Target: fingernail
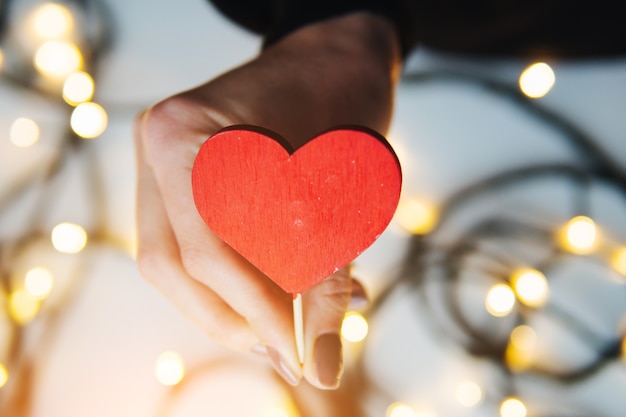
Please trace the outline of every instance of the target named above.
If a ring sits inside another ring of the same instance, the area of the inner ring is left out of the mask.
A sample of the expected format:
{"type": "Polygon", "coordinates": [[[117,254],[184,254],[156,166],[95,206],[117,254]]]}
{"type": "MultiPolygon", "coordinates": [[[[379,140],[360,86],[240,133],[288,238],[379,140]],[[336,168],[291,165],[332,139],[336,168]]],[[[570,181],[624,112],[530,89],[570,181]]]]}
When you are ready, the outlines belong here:
{"type": "Polygon", "coordinates": [[[331,333],[319,336],[314,345],[314,356],[315,370],[317,374],[318,380],[321,385],[327,388],[333,389],[338,387],[343,368],[343,361],[341,340],[338,334],[331,333]]]}
{"type": "Polygon", "coordinates": [[[257,345],[256,345],[251,348],[251,352],[260,356],[267,356],[268,354],[267,348],[264,346],[259,344],[257,345]]]}
{"type": "Polygon", "coordinates": [[[354,310],[360,310],[366,308],[369,304],[369,298],[363,286],[358,280],[352,279],[352,289],[350,302],[349,309],[354,310]]]}
{"type": "Polygon", "coordinates": [[[282,357],[277,350],[269,346],[266,346],[267,353],[274,368],[279,375],[288,383],[293,386],[297,386],[299,382],[299,378],[297,378],[295,373],[290,369],[282,357]]]}

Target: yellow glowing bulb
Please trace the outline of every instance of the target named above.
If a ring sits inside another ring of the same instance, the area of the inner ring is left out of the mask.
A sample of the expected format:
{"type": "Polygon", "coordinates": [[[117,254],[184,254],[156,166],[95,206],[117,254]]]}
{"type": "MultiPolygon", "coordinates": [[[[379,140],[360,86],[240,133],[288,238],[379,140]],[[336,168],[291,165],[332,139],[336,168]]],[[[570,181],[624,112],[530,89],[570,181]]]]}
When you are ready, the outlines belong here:
{"type": "Polygon", "coordinates": [[[9,376],[8,372],[5,366],[1,363],[0,364],[0,388],[1,388],[7,383],[9,376]]]}
{"type": "Polygon", "coordinates": [[[170,351],[161,353],[157,360],[155,370],[155,376],[160,383],[167,386],[172,386],[178,384],[184,377],[185,372],[184,365],[182,358],[178,353],[170,351]]]}
{"type": "Polygon", "coordinates": [[[622,352],[622,358],[626,359],[626,338],[625,336],[622,340],[622,346],[621,344],[622,352]]]}
{"type": "Polygon", "coordinates": [[[485,307],[490,314],[496,317],[502,317],[508,315],[512,310],[515,305],[515,296],[513,290],[508,285],[502,284],[495,284],[488,292],[485,301],[485,307]]]}
{"type": "Polygon", "coordinates": [[[94,138],[102,134],[106,129],[108,120],[106,111],[99,104],[91,102],[79,104],[73,111],[71,115],[70,122],[73,131],[79,136],[86,139],[94,138]]]}
{"type": "Polygon", "coordinates": [[[12,318],[19,324],[26,324],[35,318],[39,310],[39,301],[24,289],[19,289],[11,293],[9,303],[9,311],[12,318]]]}
{"type": "Polygon", "coordinates": [[[524,351],[529,351],[533,349],[536,345],[537,337],[536,333],[530,326],[524,325],[519,325],[512,330],[510,337],[510,342],[516,349],[524,351]]]}
{"type": "Polygon", "coordinates": [[[51,238],[54,248],[60,252],[67,253],[78,253],[86,246],[87,240],[87,234],[84,228],[76,224],[65,222],[54,227],[51,234],[51,238]]]}
{"type": "Polygon", "coordinates": [[[66,79],[63,86],[63,97],[66,102],[71,105],[76,105],[91,100],[94,92],[94,82],[92,77],[86,72],[79,71],[69,75],[66,79]]]}
{"type": "Polygon", "coordinates": [[[73,30],[74,24],[73,16],[67,8],[59,4],[53,3],[44,3],[35,9],[32,13],[32,18],[33,30],[39,37],[47,40],[60,38],[69,34],[73,30]]]}
{"type": "Polygon", "coordinates": [[[437,213],[434,207],[423,201],[412,198],[401,201],[399,205],[396,214],[396,220],[406,230],[413,234],[425,234],[431,231],[437,223],[437,213]]]}
{"type": "Polygon", "coordinates": [[[471,381],[465,381],[460,383],[457,387],[455,392],[457,401],[464,407],[472,407],[478,404],[482,401],[483,395],[482,389],[475,382],[471,381]]]}
{"type": "Polygon", "coordinates": [[[26,147],[31,146],[36,143],[39,138],[40,130],[36,122],[28,118],[17,118],[12,124],[10,128],[10,139],[13,144],[20,147],[26,147]]]}
{"type": "Polygon", "coordinates": [[[506,398],[501,404],[500,409],[500,413],[501,417],[525,417],[527,413],[527,410],[525,406],[519,399],[513,398],[506,398]]]}
{"type": "Polygon", "coordinates": [[[531,98],[539,98],[545,96],[555,84],[555,76],[553,71],[549,65],[541,62],[529,66],[522,72],[519,78],[519,85],[522,92],[527,96],[531,98]]]}
{"type": "Polygon", "coordinates": [[[2,71],[4,60],[4,54],[2,49],[0,47],[0,71],[2,71]]]}
{"type": "Polygon", "coordinates": [[[591,252],[595,249],[597,242],[597,228],[593,220],[588,217],[582,216],[578,216],[573,218],[567,223],[563,229],[559,240],[564,249],[577,254],[586,254],[591,252]]]}
{"type": "Polygon", "coordinates": [[[349,341],[355,343],[359,342],[365,339],[367,335],[368,331],[368,324],[366,320],[360,313],[356,312],[347,312],[344,318],[341,329],[341,333],[344,338],[349,341]]]}
{"type": "Polygon", "coordinates": [[[38,299],[45,299],[50,293],[53,286],[53,277],[50,271],[42,267],[38,267],[30,270],[26,273],[24,285],[27,292],[34,297],[38,299]]]}
{"type": "Polygon", "coordinates": [[[387,409],[386,413],[386,417],[417,417],[416,413],[411,407],[407,405],[402,403],[397,402],[390,405],[387,409]]]}
{"type": "Polygon", "coordinates": [[[545,303],[548,297],[548,284],[544,275],[539,271],[532,269],[525,269],[514,272],[511,278],[512,284],[519,300],[526,305],[532,307],[540,307],[545,303]]]}
{"type": "Polygon", "coordinates": [[[45,75],[55,78],[65,78],[70,74],[81,69],[83,60],[81,52],[76,45],[67,42],[57,41],[47,41],[38,48],[35,54],[34,64],[38,71],[45,75]]]}
{"type": "Polygon", "coordinates": [[[615,252],[611,260],[612,265],[615,270],[622,275],[626,276],[626,247],[621,248],[615,252]]]}

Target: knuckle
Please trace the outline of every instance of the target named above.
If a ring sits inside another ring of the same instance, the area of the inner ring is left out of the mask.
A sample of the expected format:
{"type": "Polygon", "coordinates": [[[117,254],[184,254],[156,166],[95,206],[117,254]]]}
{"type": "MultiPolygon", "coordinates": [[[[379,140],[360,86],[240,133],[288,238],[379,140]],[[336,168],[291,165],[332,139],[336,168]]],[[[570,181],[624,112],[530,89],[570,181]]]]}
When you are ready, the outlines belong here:
{"type": "Polygon", "coordinates": [[[202,250],[196,247],[187,247],[181,249],[181,255],[183,267],[189,274],[193,278],[199,281],[203,282],[203,277],[207,276],[208,265],[207,254],[202,250]]]}
{"type": "Polygon", "coordinates": [[[168,266],[169,261],[165,255],[151,248],[141,247],[141,245],[137,253],[137,266],[141,276],[148,282],[158,287],[162,282],[162,278],[168,266]]]}

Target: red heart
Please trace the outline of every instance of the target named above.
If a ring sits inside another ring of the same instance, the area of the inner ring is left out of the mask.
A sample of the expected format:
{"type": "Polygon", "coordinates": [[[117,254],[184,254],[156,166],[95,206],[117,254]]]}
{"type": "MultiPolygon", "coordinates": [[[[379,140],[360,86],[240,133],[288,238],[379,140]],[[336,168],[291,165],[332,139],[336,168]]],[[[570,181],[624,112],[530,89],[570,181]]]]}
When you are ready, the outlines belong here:
{"type": "Polygon", "coordinates": [[[195,203],[200,214],[211,230],[288,293],[302,293],[352,261],[376,240],[389,223],[397,206],[401,185],[401,171],[396,155],[383,137],[369,130],[354,127],[331,130],[316,137],[297,150],[292,150],[285,140],[272,132],[249,126],[236,126],[219,131],[205,142],[198,153],[192,172],[192,183],[195,203]]]}

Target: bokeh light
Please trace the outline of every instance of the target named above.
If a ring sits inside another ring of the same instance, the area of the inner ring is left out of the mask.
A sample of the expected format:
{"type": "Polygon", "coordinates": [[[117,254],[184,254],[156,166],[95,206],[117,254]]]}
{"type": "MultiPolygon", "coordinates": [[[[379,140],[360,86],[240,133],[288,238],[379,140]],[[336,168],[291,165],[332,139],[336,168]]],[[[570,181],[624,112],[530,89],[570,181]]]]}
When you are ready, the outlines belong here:
{"type": "Polygon", "coordinates": [[[106,129],[108,121],[107,114],[103,107],[96,103],[90,102],[79,104],[72,112],[70,120],[70,124],[73,131],[79,136],[86,139],[90,139],[100,136],[106,129]]]}
{"type": "Polygon", "coordinates": [[[0,72],[2,72],[2,70],[4,62],[4,53],[1,47],[0,49],[0,72]]]}
{"type": "Polygon", "coordinates": [[[83,58],[79,49],[73,44],[61,41],[47,41],[38,48],[35,54],[34,63],[37,70],[44,75],[49,76],[54,78],[65,79],[68,75],[81,69],[83,62],[83,58]]]}
{"type": "Polygon", "coordinates": [[[5,366],[1,363],[0,364],[0,388],[2,388],[8,381],[9,375],[7,370],[5,366]]]}
{"type": "Polygon", "coordinates": [[[515,304],[515,295],[511,287],[505,284],[495,284],[488,292],[485,301],[485,307],[490,314],[496,317],[502,317],[511,313],[515,304]]]}
{"type": "Polygon", "coordinates": [[[32,24],[35,34],[42,39],[49,40],[62,38],[70,34],[74,27],[74,20],[70,11],[64,6],[60,4],[48,2],[40,5],[32,11],[32,24]]]}
{"type": "Polygon", "coordinates": [[[595,249],[597,242],[597,228],[593,220],[585,216],[577,216],[568,221],[568,222],[563,228],[559,237],[560,244],[565,249],[576,254],[587,254],[591,252],[595,249]]]}
{"type": "Polygon", "coordinates": [[[539,307],[545,304],[548,297],[548,284],[546,278],[540,271],[532,269],[522,269],[514,272],[511,278],[511,282],[518,299],[524,304],[530,307],[539,307]]]}
{"type": "Polygon", "coordinates": [[[507,398],[501,403],[500,408],[500,413],[501,417],[525,417],[527,413],[526,407],[523,402],[516,398],[507,398]]]}
{"type": "Polygon", "coordinates": [[[178,353],[171,351],[166,351],[159,355],[156,362],[155,375],[158,381],[162,384],[168,386],[172,386],[178,384],[184,378],[185,372],[184,364],[182,358],[178,353]]]}
{"type": "Polygon", "coordinates": [[[69,104],[74,106],[88,101],[93,97],[94,89],[94,80],[88,73],[81,71],[70,74],[65,81],[63,87],[63,99],[69,104]]]}
{"type": "Polygon", "coordinates": [[[39,309],[39,300],[34,297],[23,288],[20,288],[11,293],[9,300],[9,312],[14,321],[22,325],[26,324],[34,319],[38,313],[39,309]]]}
{"type": "Polygon", "coordinates": [[[622,275],[626,276],[626,247],[622,247],[615,252],[612,257],[611,262],[612,265],[615,270],[622,275]]]}
{"type": "Polygon", "coordinates": [[[456,389],[455,394],[457,400],[462,406],[467,407],[472,407],[478,405],[482,401],[483,395],[482,390],[478,384],[472,381],[463,381],[458,385],[456,389]]]}
{"type": "Polygon", "coordinates": [[[391,404],[387,409],[386,413],[386,417],[417,417],[416,412],[409,406],[403,403],[397,402],[391,404]]]}
{"type": "Polygon", "coordinates": [[[524,351],[529,351],[535,348],[537,340],[537,336],[535,331],[530,326],[526,325],[519,325],[512,330],[510,337],[510,342],[516,349],[524,351]]]}
{"type": "Polygon", "coordinates": [[[263,412],[263,417],[291,417],[288,411],[280,407],[273,407],[266,410],[264,414],[263,412]]]}
{"type": "Polygon", "coordinates": [[[519,78],[519,85],[522,92],[527,96],[531,98],[539,98],[544,96],[551,90],[555,83],[555,76],[551,67],[547,63],[540,62],[528,66],[521,74],[519,78]]]}
{"type": "Polygon", "coordinates": [[[424,201],[419,200],[415,198],[410,198],[404,199],[399,203],[395,216],[396,221],[406,230],[413,234],[421,235],[429,233],[435,226],[438,218],[437,212],[433,206],[424,201]]]}
{"type": "Polygon", "coordinates": [[[38,299],[44,299],[49,295],[53,287],[53,277],[50,271],[42,267],[37,267],[31,269],[26,273],[24,283],[25,290],[34,297],[38,299]]]}
{"type": "Polygon", "coordinates": [[[85,229],[79,225],[67,222],[65,222],[55,226],[52,230],[51,235],[51,239],[53,246],[57,251],[65,253],[77,253],[84,249],[88,238],[85,229]]]}
{"type": "Polygon", "coordinates": [[[28,118],[22,117],[17,119],[11,124],[9,135],[11,142],[15,145],[21,147],[26,147],[31,146],[37,142],[39,138],[40,132],[39,126],[36,122],[28,118]]]}
{"type": "Polygon", "coordinates": [[[350,342],[355,343],[364,340],[368,333],[368,324],[366,320],[360,313],[356,312],[347,312],[343,320],[341,331],[342,337],[350,342]]]}

